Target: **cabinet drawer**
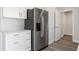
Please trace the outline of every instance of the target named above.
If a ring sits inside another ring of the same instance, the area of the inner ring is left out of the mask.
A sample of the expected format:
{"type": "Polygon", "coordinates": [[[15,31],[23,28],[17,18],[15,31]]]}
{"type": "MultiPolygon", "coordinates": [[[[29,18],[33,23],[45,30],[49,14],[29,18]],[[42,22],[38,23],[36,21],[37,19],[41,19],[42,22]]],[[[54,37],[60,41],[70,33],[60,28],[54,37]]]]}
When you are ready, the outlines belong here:
{"type": "Polygon", "coordinates": [[[6,41],[6,45],[5,43],[6,47],[5,45],[5,50],[11,51],[15,51],[19,50],[19,45],[21,45],[21,42],[19,41],[13,41],[15,42],[11,41],[6,41]]]}
{"type": "Polygon", "coordinates": [[[10,34],[6,35],[6,39],[9,40],[19,40],[30,39],[31,41],[31,35],[23,34],[24,33],[19,34],[18,33],[14,34],[10,34]]]}
{"type": "Polygon", "coordinates": [[[24,40],[21,41],[21,40],[18,40],[18,41],[16,40],[16,41],[11,41],[11,40],[8,40],[8,41],[7,40],[5,45],[6,45],[6,48],[5,49],[9,51],[26,51],[26,50],[28,51],[29,49],[31,49],[31,41],[29,40],[24,41],[24,40]],[[27,49],[28,49],[28,50],[27,49]]]}
{"type": "Polygon", "coordinates": [[[6,41],[6,45],[5,43],[6,47],[5,50],[12,51],[26,51],[31,50],[31,40],[28,40],[24,41],[6,41]]]}

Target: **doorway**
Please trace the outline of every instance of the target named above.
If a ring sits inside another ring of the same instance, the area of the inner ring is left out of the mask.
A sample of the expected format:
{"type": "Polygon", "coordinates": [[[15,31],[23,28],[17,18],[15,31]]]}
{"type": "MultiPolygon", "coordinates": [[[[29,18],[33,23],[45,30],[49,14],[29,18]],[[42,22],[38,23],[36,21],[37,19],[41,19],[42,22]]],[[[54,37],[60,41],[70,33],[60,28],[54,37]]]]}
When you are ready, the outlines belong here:
{"type": "Polygon", "coordinates": [[[72,11],[66,11],[68,12],[64,12],[64,19],[62,19],[63,21],[63,27],[64,35],[67,35],[72,36],[72,25],[73,27],[72,18],[72,11]]]}
{"type": "Polygon", "coordinates": [[[70,36],[73,40],[73,11],[72,10],[61,12],[59,12],[58,9],[55,13],[55,21],[54,19],[55,23],[54,26],[55,24],[55,41],[57,41],[63,37],[65,35],[70,36]]]}

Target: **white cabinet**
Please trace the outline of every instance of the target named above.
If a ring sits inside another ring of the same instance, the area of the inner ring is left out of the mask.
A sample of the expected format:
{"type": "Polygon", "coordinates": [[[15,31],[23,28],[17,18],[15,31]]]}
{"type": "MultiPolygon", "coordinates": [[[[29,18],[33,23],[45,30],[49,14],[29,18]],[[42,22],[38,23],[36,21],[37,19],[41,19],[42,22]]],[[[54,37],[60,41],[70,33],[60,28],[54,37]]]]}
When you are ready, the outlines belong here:
{"type": "Polygon", "coordinates": [[[4,36],[3,43],[3,50],[6,51],[30,51],[31,49],[31,31],[29,30],[22,30],[24,31],[20,31],[14,32],[15,31],[11,32],[4,32],[3,36],[4,34],[3,38],[4,36]]]}
{"type": "Polygon", "coordinates": [[[19,8],[6,7],[4,8],[3,9],[3,17],[6,17],[17,18],[19,17],[19,8]]]}
{"type": "Polygon", "coordinates": [[[27,9],[23,7],[21,8],[19,8],[19,17],[22,18],[27,18],[27,9]]]}
{"type": "Polygon", "coordinates": [[[14,18],[21,18],[26,19],[27,17],[26,18],[27,14],[27,9],[23,7],[4,7],[3,9],[2,7],[3,14],[2,15],[3,17],[14,18]]]}

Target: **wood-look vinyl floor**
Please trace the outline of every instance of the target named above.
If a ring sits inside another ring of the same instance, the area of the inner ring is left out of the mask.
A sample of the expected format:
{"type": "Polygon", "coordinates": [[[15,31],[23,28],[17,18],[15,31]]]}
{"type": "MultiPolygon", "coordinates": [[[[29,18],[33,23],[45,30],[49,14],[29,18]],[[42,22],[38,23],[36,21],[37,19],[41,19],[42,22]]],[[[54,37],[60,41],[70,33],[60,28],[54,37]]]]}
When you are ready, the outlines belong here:
{"type": "Polygon", "coordinates": [[[78,46],[78,44],[77,43],[73,43],[72,40],[72,36],[65,35],[65,36],[61,38],[61,39],[56,42],[49,45],[49,46],[42,50],[43,51],[76,51],[78,46]]]}

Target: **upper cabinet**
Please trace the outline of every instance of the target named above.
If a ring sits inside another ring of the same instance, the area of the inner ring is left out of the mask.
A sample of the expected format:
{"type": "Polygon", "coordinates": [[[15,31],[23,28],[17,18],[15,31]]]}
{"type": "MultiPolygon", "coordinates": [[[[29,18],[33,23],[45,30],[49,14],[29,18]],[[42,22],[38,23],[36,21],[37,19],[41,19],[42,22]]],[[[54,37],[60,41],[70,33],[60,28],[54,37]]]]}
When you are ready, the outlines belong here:
{"type": "Polygon", "coordinates": [[[19,18],[26,19],[27,17],[27,9],[23,7],[6,7],[2,8],[2,13],[3,11],[2,15],[3,17],[14,18],[19,18]]]}
{"type": "Polygon", "coordinates": [[[27,18],[27,9],[23,7],[24,8],[19,8],[19,17],[22,18],[27,18]]]}

